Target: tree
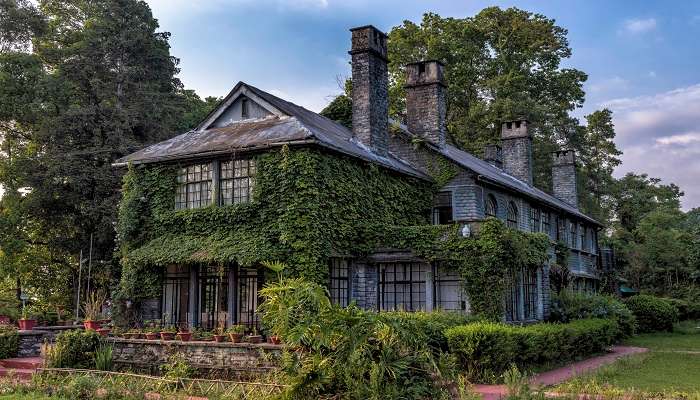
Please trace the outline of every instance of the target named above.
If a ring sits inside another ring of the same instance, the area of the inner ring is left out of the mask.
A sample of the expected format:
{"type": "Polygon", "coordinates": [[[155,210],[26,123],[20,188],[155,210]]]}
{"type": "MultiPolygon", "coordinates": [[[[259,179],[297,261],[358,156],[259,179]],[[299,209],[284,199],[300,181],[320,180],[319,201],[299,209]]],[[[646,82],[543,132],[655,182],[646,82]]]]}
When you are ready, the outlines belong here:
{"type": "Polygon", "coordinates": [[[634,232],[644,216],[653,211],[662,208],[676,210],[680,209],[680,198],[684,195],[678,186],[672,183],[664,185],[659,178],[651,178],[646,174],[639,174],[629,173],[616,181],[612,188],[612,209],[619,229],[629,232],[634,232]]]}

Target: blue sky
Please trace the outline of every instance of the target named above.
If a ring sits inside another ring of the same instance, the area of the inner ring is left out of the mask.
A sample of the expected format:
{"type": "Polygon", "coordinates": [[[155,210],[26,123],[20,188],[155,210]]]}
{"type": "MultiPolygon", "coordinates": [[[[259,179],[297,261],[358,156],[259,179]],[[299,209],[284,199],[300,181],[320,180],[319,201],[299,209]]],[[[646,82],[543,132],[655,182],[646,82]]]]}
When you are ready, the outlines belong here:
{"type": "Polygon", "coordinates": [[[568,30],[573,56],[564,64],[588,72],[586,105],[575,113],[580,117],[605,105],[614,111],[618,146],[624,151],[623,164],[616,172],[617,176],[629,171],[642,172],[679,184],[686,193],[683,204],[686,209],[700,206],[700,21],[700,1],[526,1],[486,2],[482,1],[250,0],[147,0],[160,22],[162,30],[171,32],[172,54],[181,60],[181,78],[185,85],[203,96],[224,96],[237,81],[242,80],[315,111],[320,111],[339,90],[336,77],[349,76],[349,27],[372,24],[386,31],[406,20],[419,22],[423,13],[429,11],[445,16],[470,17],[486,6],[517,7],[546,15],[568,30]]]}

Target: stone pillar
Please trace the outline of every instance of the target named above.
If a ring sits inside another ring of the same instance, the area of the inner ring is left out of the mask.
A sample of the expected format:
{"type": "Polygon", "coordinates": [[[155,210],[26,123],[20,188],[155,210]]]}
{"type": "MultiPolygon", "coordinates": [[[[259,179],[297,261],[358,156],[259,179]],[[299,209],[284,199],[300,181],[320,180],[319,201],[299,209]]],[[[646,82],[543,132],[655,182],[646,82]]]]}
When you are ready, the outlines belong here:
{"type": "Polygon", "coordinates": [[[529,185],[533,185],[532,154],[532,137],[528,129],[529,122],[525,120],[516,120],[502,123],[501,138],[504,170],[508,173],[529,185]]]}
{"type": "Polygon", "coordinates": [[[575,152],[572,150],[562,150],[553,153],[552,181],[553,187],[553,195],[557,198],[578,209],[577,181],[575,158],[575,152]]]}
{"type": "Polygon", "coordinates": [[[446,139],[446,88],[443,75],[443,64],[438,61],[422,61],[406,65],[406,100],[407,124],[409,131],[439,146],[444,146],[446,139]]]}
{"type": "Polygon", "coordinates": [[[387,153],[388,139],[388,78],[387,55],[387,36],[373,26],[364,26],[351,29],[352,35],[352,46],[349,53],[352,58],[352,77],[353,87],[352,92],[353,108],[352,125],[355,138],[376,153],[384,157],[387,153]]]}

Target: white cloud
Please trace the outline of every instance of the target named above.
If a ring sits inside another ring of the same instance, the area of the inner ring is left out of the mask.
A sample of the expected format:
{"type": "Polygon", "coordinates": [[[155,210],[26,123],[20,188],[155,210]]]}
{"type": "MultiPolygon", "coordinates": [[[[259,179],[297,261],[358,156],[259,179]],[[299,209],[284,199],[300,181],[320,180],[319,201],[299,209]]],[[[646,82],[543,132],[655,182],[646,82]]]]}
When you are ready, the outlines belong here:
{"type": "Polygon", "coordinates": [[[614,76],[614,77],[593,82],[587,86],[587,91],[596,93],[605,92],[613,90],[623,90],[627,88],[629,84],[629,81],[623,78],[618,76],[614,76]]]}
{"type": "Polygon", "coordinates": [[[700,206],[700,187],[697,183],[700,179],[700,119],[700,83],[653,95],[614,99],[603,103],[601,106],[610,108],[614,113],[614,119],[617,135],[616,142],[624,153],[622,157],[623,164],[615,171],[618,176],[628,172],[645,173],[661,178],[666,182],[673,182],[679,185],[686,194],[683,200],[683,206],[687,209],[700,206]]]}
{"type": "Polygon", "coordinates": [[[649,18],[645,19],[629,19],[623,22],[623,31],[627,33],[634,34],[639,34],[654,30],[657,26],[657,22],[655,18],[649,18]]]}

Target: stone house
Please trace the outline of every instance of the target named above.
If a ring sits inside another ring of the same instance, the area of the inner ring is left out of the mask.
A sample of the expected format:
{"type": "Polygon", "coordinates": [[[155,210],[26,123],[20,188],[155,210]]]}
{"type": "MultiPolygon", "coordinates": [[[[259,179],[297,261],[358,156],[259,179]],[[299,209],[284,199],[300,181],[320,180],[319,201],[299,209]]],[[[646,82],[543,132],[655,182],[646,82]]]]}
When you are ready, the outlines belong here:
{"type": "MultiPolygon", "coordinates": [[[[114,165],[136,168],[143,173],[162,167],[174,170],[172,191],[158,194],[165,199],[165,210],[145,205],[167,229],[145,224],[127,259],[143,259],[143,267],[162,271],[160,297],[140,303],[144,318],[162,318],[167,322],[209,327],[225,323],[256,324],[257,293],[265,277],[256,261],[279,254],[281,258],[315,249],[314,260],[324,263],[326,270],[313,276],[327,282],[332,301],[345,305],[353,301],[362,307],[375,310],[448,310],[469,313],[469,303],[457,272],[416,256],[410,249],[376,249],[360,256],[339,244],[360,240],[357,232],[333,232],[336,222],[339,230],[348,231],[342,223],[367,223],[383,219],[392,224],[457,224],[467,231],[488,217],[497,217],[516,230],[547,233],[553,242],[565,242],[570,249],[569,266],[578,288],[595,291],[598,278],[598,233],[601,225],[577,208],[575,154],[567,149],[553,153],[553,194],[546,193],[533,186],[532,134],[528,121],[503,121],[501,145],[486,148],[484,161],[451,145],[446,138],[446,103],[442,64],[437,61],[421,61],[406,66],[406,125],[388,119],[388,84],[386,35],[370,25],[352,29],[353,130],[348,129],[331,120],[240,81],[211,114],[193,130],[121,158],[114,165]],[[321,207],[310,209],[300,197],[306,186],[297,184],[294,190],[266,184],[271,175],[279,174],[280,159],[266,163],[265,155],[284,153],[313,155],[317,161],[311,175],[321,207]],[[426,212],[408,204],[435,184],[435,165],[446,165],[455,172],[436,190],[431,191],[426,212]],[[330,168],[344,171],[345,166],[365,177],[352,181],[352,188],[329,184],[325,171],[330,168]],[[195,220],[214,221],[201,213],[206,209],[227,222],[226,227],[215,232],[183,226],[195,220]],[[306,211],[320,217],[321,224],[296,224],[293,229],[282,225],[288,210],[300,210],[296,216],[304,221],[306,211]],[[342,209],[350,192],[365,199],[360,207],[348,207],[335,214],[322,201],[334,199],[342,209]],[[382,193],[382,185],[389,184],[409,189],[411,199],[394,193],[382,193]],[[269,220],[255,213],[277,203],[284,203],[269,220]],[[270,232],[258,232],[247,218],[260,218],[260,226],[268,224],[270,232]],[[296,246],[290,237],[315,237],[310,245],[296,246]]],[[[549,304],[549,274],[547,264],[537,270],[516,271],[504,296],[506,321],[541,320],[547,316],[549,304]]],[[[143,195],[140,200],[152,203],[152,195],[143,195]]]]}

